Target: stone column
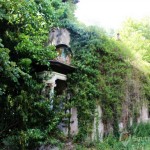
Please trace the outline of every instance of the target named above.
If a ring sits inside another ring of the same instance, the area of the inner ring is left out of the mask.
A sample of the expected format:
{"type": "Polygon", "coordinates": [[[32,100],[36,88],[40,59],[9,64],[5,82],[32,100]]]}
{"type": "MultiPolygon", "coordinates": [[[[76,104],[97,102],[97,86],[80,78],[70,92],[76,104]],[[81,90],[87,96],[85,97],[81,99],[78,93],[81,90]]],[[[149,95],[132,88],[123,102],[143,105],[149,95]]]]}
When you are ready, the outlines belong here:
{"type": "Polygon", "coordinates": [[[78,122],[77,113],[77,109],[78,108],[75,107],[71,108],[71,112],[70,125],[70,134],[72,135],[76,135],[78,132],[78,122]]]}
{"type": "Polygon", "coordinates": [[[50,87],[49,93],[48,96],[49,94],[50,106],[51,111],[53,108],[53,101],[54,93],[54,89],[56,86],[55,80],[54,82],[52,82],[48,80],[46,83],[47,86],[50,87]]]}
{"type": "Polygon", "coordinates": [[[97,140],[101,141],[103,139],[104,131],[104,125],[102,121],[102,110],[100,105],[97,105],[95,110],[95,114],[93,126],[92,140],[95,141],[93,140],[97,140]]]}

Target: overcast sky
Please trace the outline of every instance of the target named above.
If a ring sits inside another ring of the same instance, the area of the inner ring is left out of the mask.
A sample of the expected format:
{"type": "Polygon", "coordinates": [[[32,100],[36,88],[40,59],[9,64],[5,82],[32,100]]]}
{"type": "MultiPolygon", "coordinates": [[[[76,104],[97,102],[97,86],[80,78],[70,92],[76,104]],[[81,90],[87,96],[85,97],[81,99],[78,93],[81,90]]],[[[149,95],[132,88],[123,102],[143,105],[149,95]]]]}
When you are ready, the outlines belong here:
{"type": "Polygon", "coordinates": [[[115,29],[119,28],[119,27],[124,20],[129,17],[138,19],[146,16],[150,16],[150,0],[80,0],[80,1],[77,5],[77,9],[75,14],[79,21],[84,23],[87,25],[98,25],[107,29],[111,28],[115,29]]]}

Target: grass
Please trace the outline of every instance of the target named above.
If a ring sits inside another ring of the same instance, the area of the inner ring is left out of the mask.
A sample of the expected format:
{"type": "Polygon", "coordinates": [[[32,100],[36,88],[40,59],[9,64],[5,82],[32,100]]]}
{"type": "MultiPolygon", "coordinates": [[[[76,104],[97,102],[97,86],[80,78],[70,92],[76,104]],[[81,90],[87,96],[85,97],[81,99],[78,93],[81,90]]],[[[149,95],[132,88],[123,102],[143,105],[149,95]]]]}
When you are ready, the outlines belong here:
{"type": "Polygon", "coordinates": [[[113,136],[111,135],[106,138],[101,142],[93,142],[92,146],[90,147],[86,147],[88,146],[81,144],[83,145],[76,145],[76,150],[150,150],[150,123],[141,123],[137,125],[133,125],[130,129],[131,135],[128,137],[129,138],[123,141],[120,141],[113,136]]]}

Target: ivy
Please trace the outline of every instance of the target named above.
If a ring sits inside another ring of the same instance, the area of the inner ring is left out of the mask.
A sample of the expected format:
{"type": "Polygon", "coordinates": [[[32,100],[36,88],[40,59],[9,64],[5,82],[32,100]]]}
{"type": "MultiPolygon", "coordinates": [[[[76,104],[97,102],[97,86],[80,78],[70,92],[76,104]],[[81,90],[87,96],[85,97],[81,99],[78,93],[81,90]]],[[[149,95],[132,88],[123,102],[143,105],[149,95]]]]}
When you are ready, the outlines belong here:
{"type": "Polygon", "coordinates": [[[0,149],[30,149],[35,148],[43,144],[51,144],[51,139],[55,139],[60,133],[57,127],[63,115],[59,112],[53,111],[52,112],[50,103],[48,99],[42,95],[41,91],[44,86],[38,78],[35,65],[46,65],[50,70],[49,64],[49,60],[54,58],[56,55],[55,46],[45,46],[48,40],[48,36],[50,28],[55,27],[61,27],[63,23],[61,20],[66,19],[65,12],[68,8],[69,3],[64,3],[60,0],[45,0],[41,1],[37,0],[10,0],[0,0],[0,24],[1,28],[0,41],[0,79],[1,77],[0,86],[0,120],[1,118],[0,127],[0,149]]]}
{"type": "MultiPolygon", "coordinates": [[[[74,54],[74,59],[73,64],[77,67],[77,71],[69,77],[70,81],[70,87],[74,95],[72,100],[75,104],[78,110],[79,128],[79,133],[76,140],[84,140],[91,135],[93,127],[93,123],[95,116],[95,109],[97,104],[101,106],[103,111],[103,119],[102,117],[104,123],[110,122],[114,128],[114,132],[118,137],[119,128],[118,126],[122,108],[122,103],[124,100],[125,82],[127,74],[130,72],[130,64],[123,59],[127,56],[122,53],[122,49],[118,43],[106,36],[105,32],[103,30],[99,30],[93,27],[87,28],[80,28],[73,24],[68,26],[69,31],[70,29],[72,42],[71,46],[73,50],[74,54]],[[115,122],[115,124],[112,123],[115,122]]],[[[125,47],[122,45],[123,49],[125,47]]]]}
{"type": "MultiPolygon", "coordinates": [[[[77,141],[83,142],[91,135],[93,128],[93,122],[96,115],[95,108],[100,104],[103,114],[102,120],[104,124],[110,123],[113,127],[115,136],[118,136],[119,132],[118,125],[122,110],[122,105],[125,99],[125,93],[127,85],[131,91],[135,88],[126,81],[135,80],[139,82],[143,99],[150,101],[150,81],[149,74],[142,74],[139,67],[133,66],[136,58],[131,49],[135,47],[138,52],[138,48],[147,50],[143,56],[143,60],[147,62],[143,70],[148,69],[148,65],[149,57],[147,48],[149,48],[148,42],[149,38],[147,29],[147,22],[143,29],[143,34],[136,31],[135,37],[128,43],[128,36],[125,35],[126,42],[117,41],[112,38],[107,36],[106,32],[102,29],[95,27],[86,27],[77,23],[73,14],[75,9],[74,3],[78,0],[70,0],[66,1],[58,0],[0,0],[0,24],[1,28],[0,41],[0,105],[0,148],[7,149],[34,149],[39,146],[48,144],[55,145],[67,139],[58,129],[59,124],[64,118],[68,118],[67,124],[69,125],[70,113],[66,114],[63,112],[73,107],[77,107],[78,112],[79,134],[75,137],[77,141]],[[50,65],[48,60],[52,59],[56,57],[55,46],[45,46],[48,40],[49,29],[54,27],[63,27],[69,29],[71,36],[71,46],[74,58],[72,64],[78,69],[72,74],[68,75],[68,89],[72,95],[71,100],[66,103],[66,96],[54,97],[54,106],[52,111],[50,101],[40,92],[43,86],[38,78],[35,65],[46,65],[50,69],[50,65]],[[139,38],[142,42],[136,46],[134,45],[139,38]],[[141,35],[147,38],[144,42],[141,35]],[[65,104],[60,107],[61,103],[65,104]]],[[[133,115],[138,116],[137,108],[133,108],[133,104],[137,98],[130,93],[132,105],[130,107],[134,110],[131,110],[133,115]]],[[[134,32],[135,28],[141,28],[142,24],[137,25],[132,21],[128,23],[134,26],[129,30],[134,32]]]]}

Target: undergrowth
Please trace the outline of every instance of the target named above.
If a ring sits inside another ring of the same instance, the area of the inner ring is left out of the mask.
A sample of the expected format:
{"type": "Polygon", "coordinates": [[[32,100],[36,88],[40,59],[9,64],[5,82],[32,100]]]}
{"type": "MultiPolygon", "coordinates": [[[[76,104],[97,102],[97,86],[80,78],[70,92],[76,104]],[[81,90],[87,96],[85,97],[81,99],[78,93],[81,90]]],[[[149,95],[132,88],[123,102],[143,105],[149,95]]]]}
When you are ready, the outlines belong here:
{"type": "Polygon", "coordinates": [[[130,127],[130,130],[131,134],[124,140],[118,140],[115,136],[111,135],[110,135],[102,140],[104,141],[94,141],[89,145],[90,144],[85,144],[79,145],[81,144],[76,145],[76,150],[149,150],[150,148],[150,124],[149,122],[147,123],[143,123],[135,124],[130,127]]]}

